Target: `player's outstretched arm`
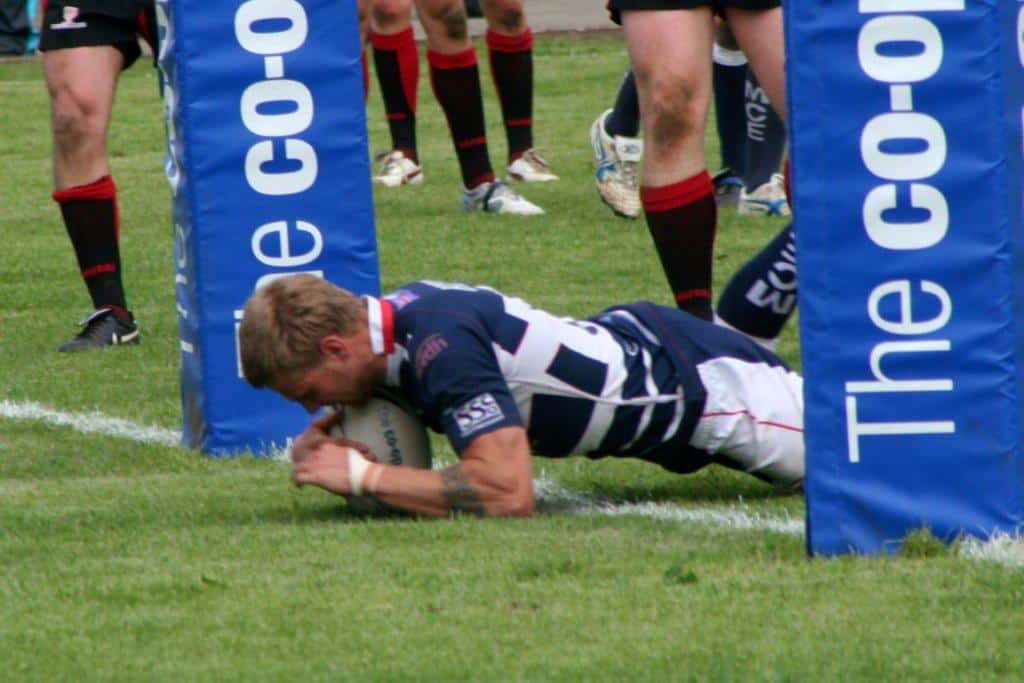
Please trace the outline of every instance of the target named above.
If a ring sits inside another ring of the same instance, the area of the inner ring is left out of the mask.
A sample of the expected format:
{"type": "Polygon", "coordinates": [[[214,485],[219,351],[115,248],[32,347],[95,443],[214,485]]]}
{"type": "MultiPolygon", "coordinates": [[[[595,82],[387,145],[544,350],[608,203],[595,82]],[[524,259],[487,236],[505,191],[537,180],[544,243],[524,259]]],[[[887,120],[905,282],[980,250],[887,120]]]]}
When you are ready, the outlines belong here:
{"type": "Polygon", "coordinates": [[[392,506],[429,516],[444,516],[452,512],[497,516],[529,516],[533,511],[532,465],[525,429],[517,426],[504,427],[477,437],[460,453],[460,463],[440,471],[434,471],[368,462],[353,442],[327,437],[328,421],[324,418],[324,425],[316,421],[296,443],[301,449],[293,448],[293,482],[299,486],[311,484],[340,495],[372,495],[392,506]]]}
{"type": "Polygon", "coordinates": [[[385,503],[425,514],[440,516],[455,512],[494,516],[530,516],[534,509],[531,456],[525,429],[518,426],[509,426],[478,436],[460,454],[460,462],[441,471],[431,472],[404,467],[384,466],[375,495],[385,503]]]}

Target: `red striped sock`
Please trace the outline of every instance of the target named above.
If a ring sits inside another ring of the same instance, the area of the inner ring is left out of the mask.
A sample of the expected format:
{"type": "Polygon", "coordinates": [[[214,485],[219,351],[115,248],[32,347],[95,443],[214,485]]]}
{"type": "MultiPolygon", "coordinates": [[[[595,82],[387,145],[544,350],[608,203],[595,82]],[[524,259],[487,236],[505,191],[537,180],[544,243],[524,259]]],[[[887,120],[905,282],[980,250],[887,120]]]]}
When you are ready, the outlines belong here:
{"type": "Polygon", "coordinates": [[[383,98],[392,140],[392,148],[402,150],[408,158],[418,162],[416,134],[416,109],[419,74],[419,56],[412,27],[392,35],[379,34],[371,31],[370,35],[377,75],[383,98]]]}
{"type": "Polygon", "coordinates": [[[658,187],[642,187],[640,193],[649,229],[677,305],[681,309],[706,320],[712,319],[712,260],[717,216],[712,183],[709,174],[705,170],[680,182],[658,187]]]}
{"type": "Polygon", "coordinates": [[[95,182],[54,192],[52,197],[60,206],[65,225],[79,264],[81,275],[89,291],[95,309],[111,308],[118,312],[123,313],[127,308],[121,275],[121,265],[119,247],[119,217],[116,195],[116,187],[111,176],[107,174],[95,182]]]}
{"type": "Polygon", "coordinates": [[[482,98],[475,49],[471,46],[465,51],[452,54],[444,54],[428,49],[427,56],[430,66],[431,84],[435,95],[445,114],[457,154],[464,186],[470,189],[495,178],[488,154],[482,98]]]}
{"type": "Polygon", "coordinates": [[[508,144],[510,164],[533,146],[532,123],[533,81],[533,66],[532,57],[533,33],[528,27],[523,34],[512,36],[500,34],[488,29],[486,34],[491,72],[501,105],[508,144]]]}

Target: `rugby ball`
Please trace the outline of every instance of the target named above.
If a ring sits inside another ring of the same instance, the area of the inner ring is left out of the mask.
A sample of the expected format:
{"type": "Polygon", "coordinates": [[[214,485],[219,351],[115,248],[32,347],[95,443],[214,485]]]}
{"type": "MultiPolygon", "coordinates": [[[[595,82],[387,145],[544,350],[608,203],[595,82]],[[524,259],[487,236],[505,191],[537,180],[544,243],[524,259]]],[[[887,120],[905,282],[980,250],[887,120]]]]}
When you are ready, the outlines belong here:
{"type": "MultiPolygon", "coordinates": [[[[365,444],[381,464],[430,469],[432,464],[432,455],[430,441],[425,427],[404,398],[392,392],[379,390],[365,403],[334,407],[343,414],[340,422],[332,428],[331,434],[365,444]]],[[[376,512],[388,507],[369,496],[347,496],[350,506],[361,512],[376,512]]]]}

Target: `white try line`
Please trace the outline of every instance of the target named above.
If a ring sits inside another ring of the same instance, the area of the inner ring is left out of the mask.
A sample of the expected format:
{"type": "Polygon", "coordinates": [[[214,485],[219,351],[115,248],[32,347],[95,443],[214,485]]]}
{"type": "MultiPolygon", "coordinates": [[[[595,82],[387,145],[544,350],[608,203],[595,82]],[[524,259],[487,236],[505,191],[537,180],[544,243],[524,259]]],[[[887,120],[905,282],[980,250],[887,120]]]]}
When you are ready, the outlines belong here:
{"type": "MultiPolygon", "coordinates": [[[[803,517],[770,515],[739,506],[721,507],[684,507],[667,503],[646,502],[640,503],[613,503],[585,493],[571,491],[549,480],[538,478],[535,482],[536,497],[541,508],[581,515],[620,516],[636,516],[666,521],[692,523],[743,531],[765,531],[790,535],[804,534],[803,517]]],[[[99,434],[146,444],[175,447],[181,444],[181,432],[160,427],[142,425],[96,412],[80,413],[55,410],[34,402],[22,402],[0,399],[0,418],[35,421],[72,429],[82,433],[99,434]]],[[[1024,567],[1024,537],[998,534],[986,542],[971,538],[960,543],[960,555],[966,558],[989,561],[1012,567],[1024,567]]],[[[274,453],[273,460],[287,462],[287,453],[274,453]]]]}
{"type": "Polygon", "coordinates": [[[0,418],[43,422],[51,425],[70,428],[81,433],[98,434],[129,440],[141,443],[165,446],[178,446],[181,442],[181,432],[160,427],[140,425],[123,419],[109,417],[97,412],[84,413],[66,412],[48,408],[36,402],[17,402],[4,399],[0,401],[0,418]]]}

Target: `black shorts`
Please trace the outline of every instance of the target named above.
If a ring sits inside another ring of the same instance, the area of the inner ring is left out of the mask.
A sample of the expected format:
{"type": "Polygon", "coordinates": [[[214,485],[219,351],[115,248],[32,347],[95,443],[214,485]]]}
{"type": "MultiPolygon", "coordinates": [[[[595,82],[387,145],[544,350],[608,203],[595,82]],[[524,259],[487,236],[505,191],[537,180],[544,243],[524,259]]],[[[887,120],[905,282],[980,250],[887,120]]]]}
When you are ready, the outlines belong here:
{"type": "Polygon", "coordinates": [[[706,6],[711,8],[715,13],[724,16],[725,8],[733,8],[745,10],[768,10],[782,6],[780,0],[608,0],[607,7],[612,21],[621,25],[620,11],[639,10],[670,10],[693,9],[706,6]]]}
{"type": "Polygon", "coordinates": [[[118,8],[110,11],[81,9],[62,0],[50,0],[46,4],[38,50],[43,51],[81,47],[109,45],[119,50],[124,58],[123,68],[128,69],[142,53],[137,39],[143,38],[151,48],[155,59],[157,52],[157,28],[153,1],[143,1],[131,3],[110,3],[118,8]]]}

